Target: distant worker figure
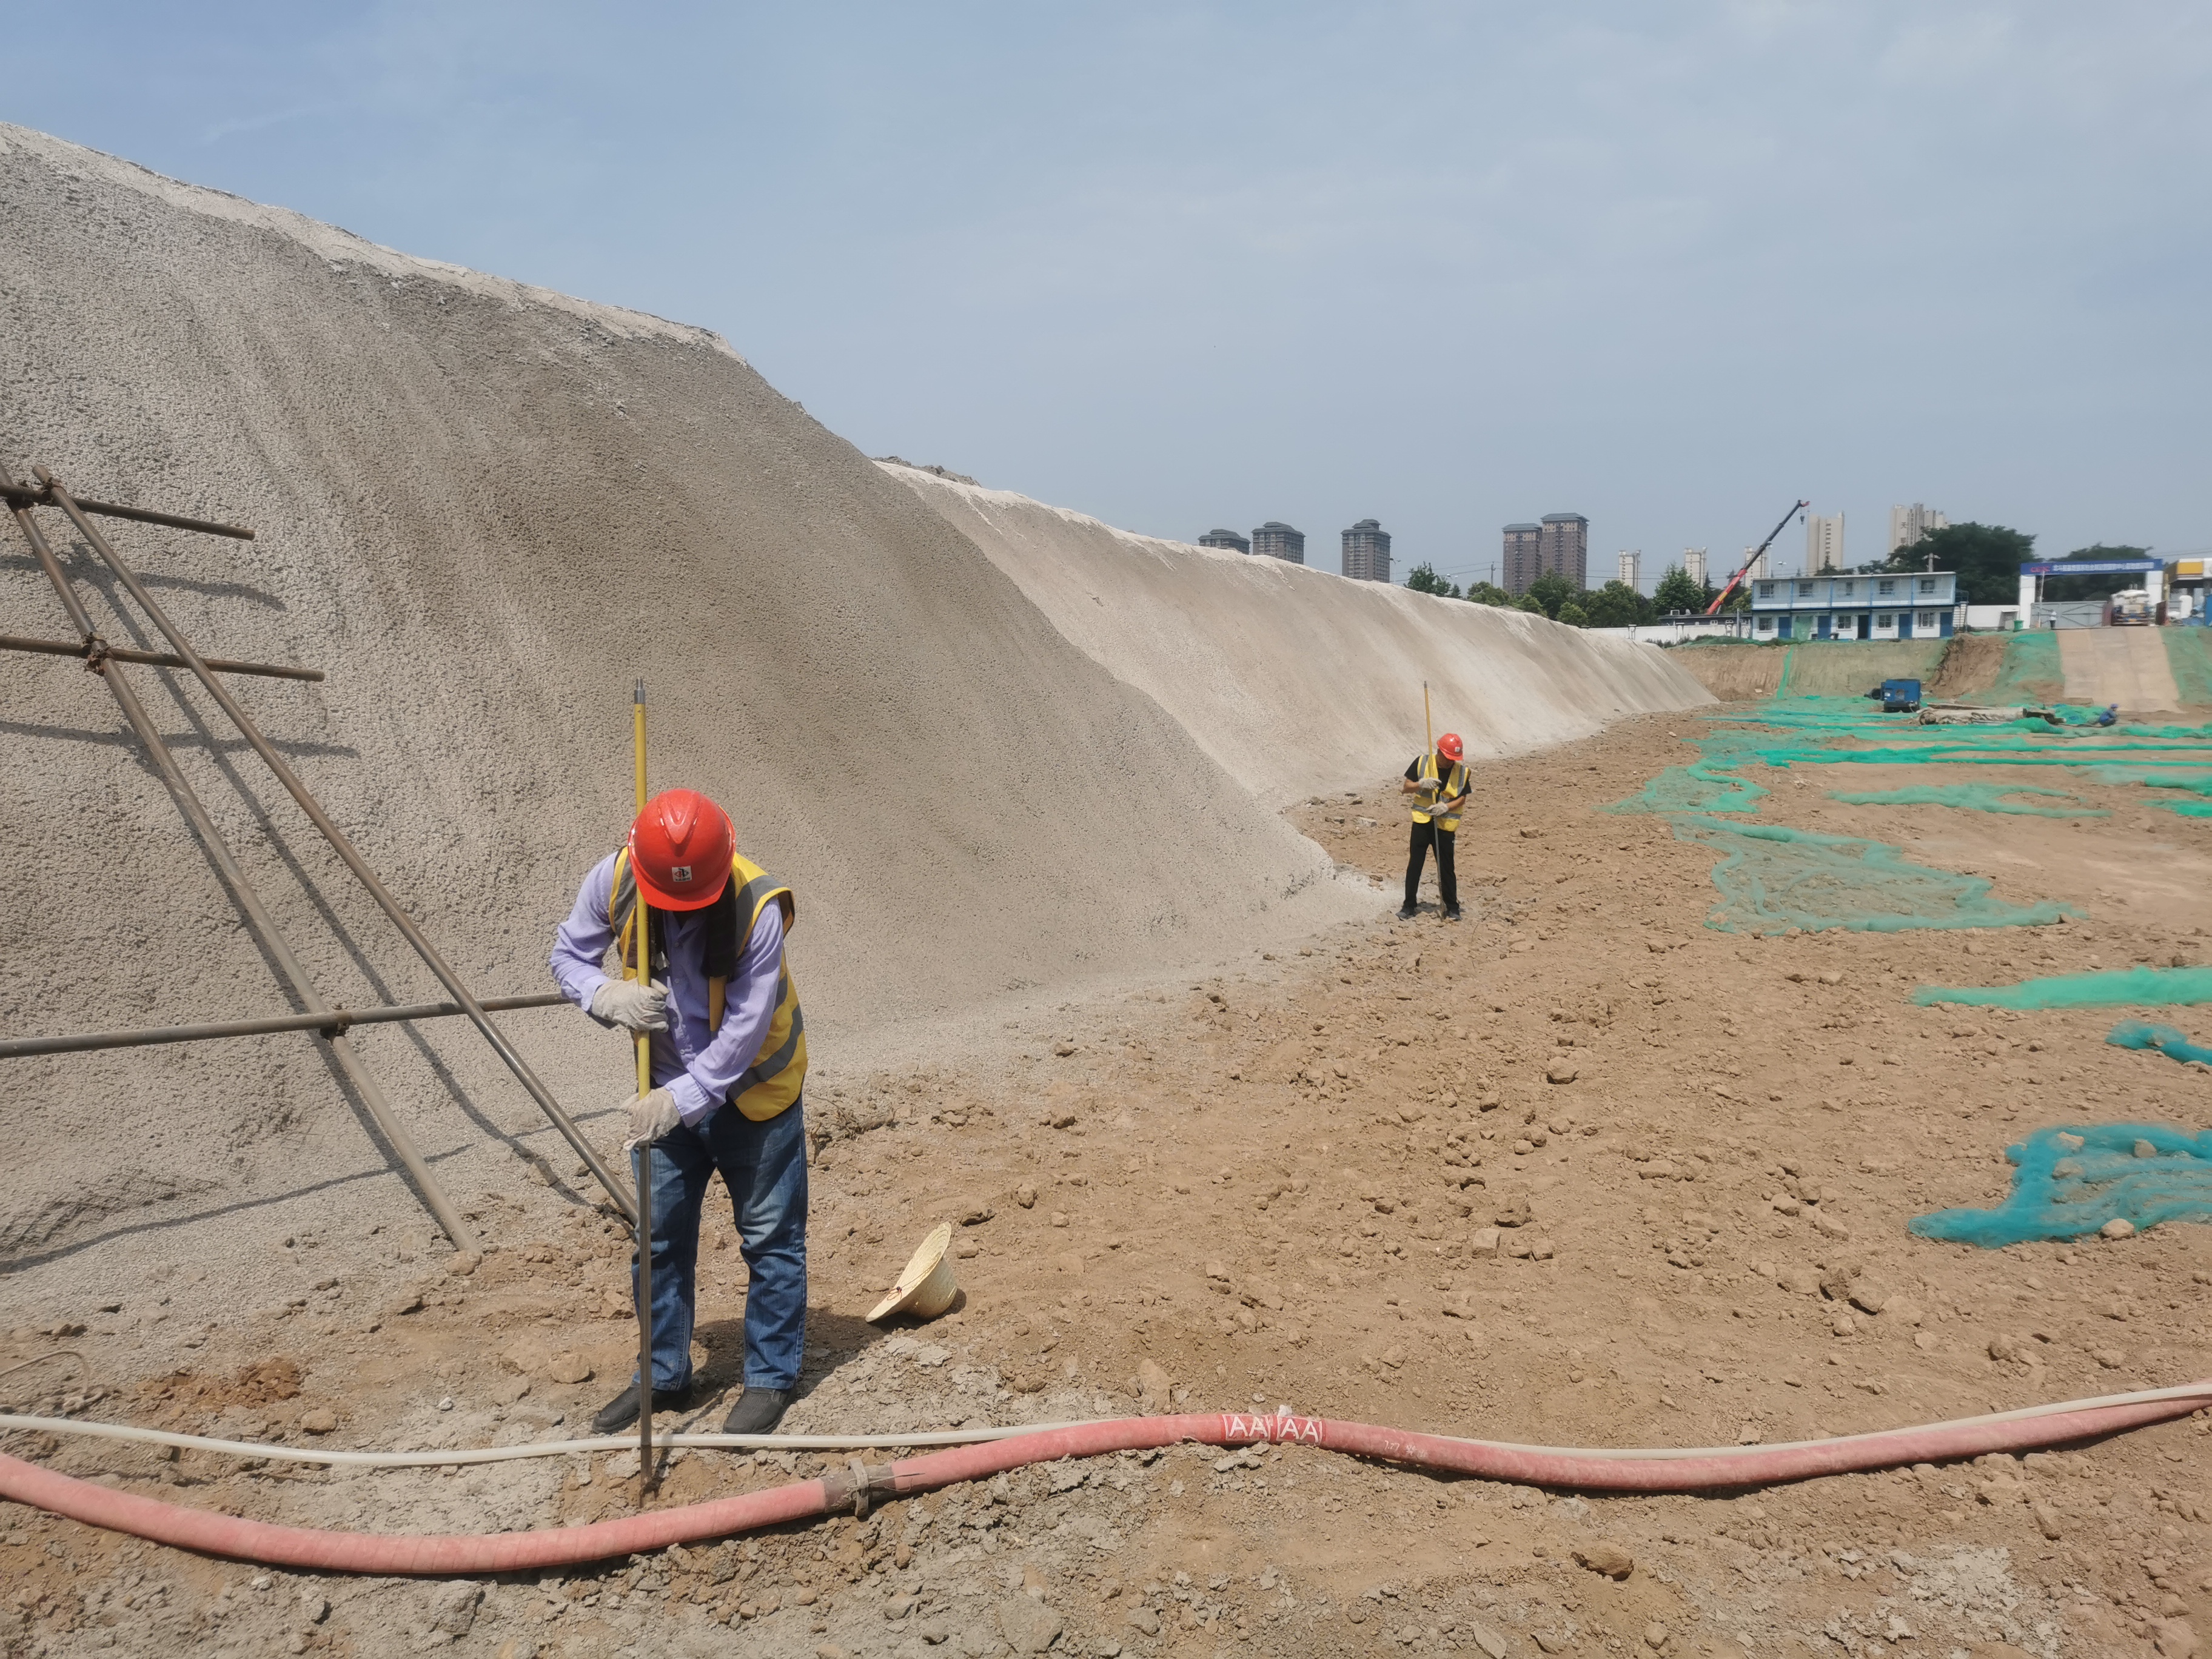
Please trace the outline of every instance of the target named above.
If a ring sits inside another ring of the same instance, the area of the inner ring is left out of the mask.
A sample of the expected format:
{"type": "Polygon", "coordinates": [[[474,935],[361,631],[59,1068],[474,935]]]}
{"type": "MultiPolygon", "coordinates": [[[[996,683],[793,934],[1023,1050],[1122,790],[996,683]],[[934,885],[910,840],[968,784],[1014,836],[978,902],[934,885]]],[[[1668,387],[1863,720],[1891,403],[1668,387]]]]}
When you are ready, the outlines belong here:
{"type": "Polygon", "coordinates": [[[1410,919],[1417,914],[1417,896],[1429,847],[1435,847],[1443,919],[1452,921],[1461,920],[1453,854],[1460,813],[1470,788],[1468,772],[1462,763],[1463,745],[1458,734],[1448,732],[1437,739],[1436,749],[1416,758],[1405,771],[1402,793],[1418,797],[1412,811],[1411,840],[1401,919],[1410,919]]]}
{"type": "MultiPolygon", "coordinates": [[[[733,824],[716,804],[689,789],[655,795],[632,824],[625,846],[592,866],[556,936],[550,963],[561,992],[602,1024],[650,1034],[651,1091],[628,1102],[629,1139],[647,1146],[653,1208],[653,1383],[656,1405],[679,1411],[695,1404],[691,1361],[699,1230],[705,1191],[718,1169],[730,1191],[742,1255],[751,1275],[745,1302],[744,1389],[722,1426],[725,1433],[768,1434],[780,1423],[800,1373],[805,1323],[807,1182],[802,1093],[807,1063],[803,1021],[783,949],[796,912],[791,890],[737,853],[733,824]],[[635,958],[631,932],[641,891],[648,908],[650,984],[609,978],[601,963],[619,937],[635,958]]],[[[595,1433],[613,1434],[637,1419],[640,1395],[636,1380],[594,1418],[595,1433]]]]}

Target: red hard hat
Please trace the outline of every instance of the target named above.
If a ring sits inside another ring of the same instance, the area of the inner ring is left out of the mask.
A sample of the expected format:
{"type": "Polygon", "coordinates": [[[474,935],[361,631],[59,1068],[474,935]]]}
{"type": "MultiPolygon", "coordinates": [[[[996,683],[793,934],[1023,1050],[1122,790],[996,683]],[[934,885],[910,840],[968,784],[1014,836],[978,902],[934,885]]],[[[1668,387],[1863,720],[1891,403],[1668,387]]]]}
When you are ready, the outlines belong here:
{"type": "Polygon", "coordinates": [[[681,911],[704,908],[716,901],[731,877],[735,846],[734,829],[727,815],[708,798],[692,790],[678,788],[653,796],[633,823],[628,840],[632,868],[641,893],[652,908],[681,911]]]}
{"type": "Polygon", "coordinates": [[[1437,745],[1438,751],[1449,759],[1455,763],[1460,762],[1463,755],[1462,743],[1459,735],[1454,732],[1446,732],[1438,738],[1437,745]]]}

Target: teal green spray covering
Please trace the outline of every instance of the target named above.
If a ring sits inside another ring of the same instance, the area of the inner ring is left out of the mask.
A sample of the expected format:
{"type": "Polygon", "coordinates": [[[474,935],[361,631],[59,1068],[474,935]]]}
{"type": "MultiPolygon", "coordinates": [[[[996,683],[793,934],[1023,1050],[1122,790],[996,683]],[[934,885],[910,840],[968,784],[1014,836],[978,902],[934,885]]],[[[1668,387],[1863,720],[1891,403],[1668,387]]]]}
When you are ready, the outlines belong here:
{"type": "Polygon", "coordinates": [[[1996,1208],[1950,1208],[1913,1218],[1909,1231],[1920,1237],[1993,1249],[2031,1240],[2065,1240],[2094,1234],[2114,1219],[2125,1219],[2140,1231],[2168,1221],[2212,1219],[2212,1129],[2195,1135],[2163,1126],[2121,1123],[2045,1127],[2006,1150],[2006,1158],[2015,1166],[2011,1191],[1996,1208]],[[2148,1146],[2153,1156],[2138,1156],[2137,1143],[2148,1146]]]}
{"type": "Polygon", "coordinates": [[[1613,813],[1669,815],[1683,812],[1747,813],[1758,811],[1757,801],[1771,793],[1762,786],[1719,772],[1702,761],[1685,766],[1669,766],[1647,782],[1637,795],[1600,809],[1613,813]]]}
{"type": "Polygon", "coordinates": [[[1831,799],[1854,805],[1934,805],[1993,813],[2057,817],[2109,817],[2109,810],[2094,807],[2065,791],[2021,785],[1994,785],[1968,782],[1957,784],[1909,786],[1887,791],[1829,791],[1831,799]],[[2046,798],[2068,804],[2062,805],[2038,804],[2023,797],[2046,798]]]}
{"type": "Polygon", "coordinates": [[[2196,1044],[2182,1032],[2173,1027],[2136,1021],[2124,1021],[2115,1026],[2105,1040],[2113,1046],[2159,1052],[2179,1063],[2199,1062],[2212,1064],[2212,1049],[2196,1044]]]}
{"type": "Polygon", "coordinates": [[[2187,1006],[2212,1002],[2212,968],[2200,966],[2160,969],[2138,965],[2129,969],[2035,978],[2010,986],[1954,988],[1921,987],[1911,999],[1916,1005],[1958,1004],[2027,1011],[2073,1007],[2187,1006]]]}
{"type": "Polygon", "coordinates": [[[1723,931],[1768,934],[1790,929],[1881,932],[2045,925],[2073,913],[2051,902],[2022,908],[1991,897],[1988,879],[1911,863],[1898,848],[1882,842],[1763,823],[1732,823],[1696,815],[1680,815],[1672,820],[1677,838],[1707,844],[1723,854],[1711,874],[1723,899],[1706,925],[1723,931]]]}
{"type": "MultiPolygon", "coordinates": [[[[2016,906],[1992,897],[1988,879],[1912,863],[1897,848],[1880,842],[1741,821],[1759,812],[1770,790],[1737,774],[1748,764],[1834,763],[1875,756],[1919,762],[1973,753],[1997,737],[2021,744],[2014,728],[1927,728],[1875,710],[1866,700],[1844,697],[1778,698],[1751,716],[1712,717],[1695,763],[1666,769],[1632,796],[1603,810],[1667,817],[1677,838],[1708,845],[1721,855],[1712,873],[1722,900],[1707,918],[1707,927],[1730,933],[1778,933],[1791,929],[1879,932],[2042,925],[2075,913],[2057,903],[2016,906]],[[1882,749],[1835,747],[1865,743],[1869,733],[1881,736],[1882,749]]],[[[2060,791],[1967,785],[1934,787],[1925,799],[1979,805],[1984,795],[2003,804],[1982,809],[2071,816],[2097,811],[2060,791]],[[2012,803],[2029,794],[2075,802],[2069,809],[2012,803]]]]}

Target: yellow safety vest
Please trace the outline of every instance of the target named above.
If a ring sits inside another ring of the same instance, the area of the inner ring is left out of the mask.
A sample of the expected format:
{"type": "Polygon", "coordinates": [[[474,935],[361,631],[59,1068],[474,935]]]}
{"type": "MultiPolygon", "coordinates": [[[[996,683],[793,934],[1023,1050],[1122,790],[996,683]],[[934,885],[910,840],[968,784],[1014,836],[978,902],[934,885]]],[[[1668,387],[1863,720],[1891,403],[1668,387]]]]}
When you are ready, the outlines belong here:
{"type": "MultiPolygon", "coordinates": [[[[762,1121],[777,1116],[799,1098],[808,1066],[803,1015],[787,959],[780,973],[778,1004],[757,1054],[731,1090],[729,1099],[747,1119],[762,1121]]],[[[795,924],[795,901],[790,889],[740,855],[732,855],[732,880],[736,886],[737,951],[740,956],[763,907],[773,899],[780,905],[787,933],[795,924]]],[[[610,915],[626,961],[635,960],[632,927],[636,915],[636,890],[625,848],[617,854],[610,915]]]]}
{"type": "MultiPolygon", "coordinates": [[[[1443,774],[1437,799],[1456,799],[1467,791],[1467,774],[1464,763],[1454,763],[1447,774],[1443,774]]],[[[1447,833],[1455,833],[1460,823],[1459,817],[1431,814],[1417,805],[1412,811],[1413,821],[1417,823],[1428,823],[1435,817],[1441,829],[1447,833]]],[[[1440,781],[1437,754],[1431,750],[1423,757],[1417,781],[1440,781]]]]}

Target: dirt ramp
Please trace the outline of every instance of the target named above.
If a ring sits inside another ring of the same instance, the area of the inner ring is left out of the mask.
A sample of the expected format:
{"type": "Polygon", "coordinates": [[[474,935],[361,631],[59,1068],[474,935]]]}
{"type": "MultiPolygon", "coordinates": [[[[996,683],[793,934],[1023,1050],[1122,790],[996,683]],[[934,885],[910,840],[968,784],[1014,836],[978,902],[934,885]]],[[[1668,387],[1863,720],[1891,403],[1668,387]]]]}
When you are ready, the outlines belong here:
{"type": "Polygon", "coordinates": [[[2075,703],[2117,705],[2130,711],[2170,712],[2181,708],[2180,695],[2160,631],[2151,628],[2107,628],[2058,630],[2057,634],[2066,699],[2075,703]]]}
{"type": "Polygon", "coordinates": [[[1220,765],[1265,800],[1283,803],[1320,791],[1365,784],[1419,751],[1423,742],[1421,681],[1431,682],[1437,729],[1460,731],[1474,756],[1511,753],[1585,736],[1624,714],[1693,707],[1710,699],[1656,648],[1553,623],[1539,617],[1352,581],[1313,568],[1131,534],[1079,514],[892,463],[879,463],[1005,570],[1069,640],[1119,678],[1157,700],[1220,765]]]}
{"type": "MultiPolygon", "coordinates": [[[[1167,713],[1078,651],[977,548],[706,332],[407,258],[289,214],[198,190],[20,128],[0,128],[0,312],[9,339],[0,449],[15,468],[42,460],[85,495],[252,524],[261,538],[246,544],[122,526],[116,539],[208,653],[324,666],[322,685],[241,681],[235,690],[429,933],[485,995],[545,989],[547,941],[588,864],[615,847],[629,816],[629,691],[641,675],[653,700],[655,784],[702,787],[733,811],[744,848],[798,890],[794,957],[818,1063],[828,1071],[895,1023],[1120,971],[1158,969],[1372,911],[1380,901],[1233,782],[1167,713]]],[[[0,793],[0,912],[9,917],[0,988],[15,1031],[66,1031],[283,1011],[285,1000],[100,686],[73,661],[0,657],[9,787],[0,793]]],[[[0,1214],[0,1249],[23,1249],[122,1208],[202,1204],[383,1174],[380,1158],[305,1037],[28,1062],[0,1072],[0,1125],[20,1153],[0,1214]]],[[[192,690],[141,670],[134,678],[327,997],[339,1006],[435,999],[437,987],[192,690]]],[[[475,1036],[458,1023],[356,1036],[434,1160],[534,1115],[475,1036]]],[[[508,1016],[507,1024],[564,1100],[595,1110],[623,1091],[627,1049],[570,1012],[508,1016]]],[[[0,586],[8,631],[61,635],[64,617],[10,527],[0,586]]],[[[118,642],[147,641],[103,606],[99,619],[118,642]]],[[[65,560],[94,568],[52,518],[65,560]]]]}

